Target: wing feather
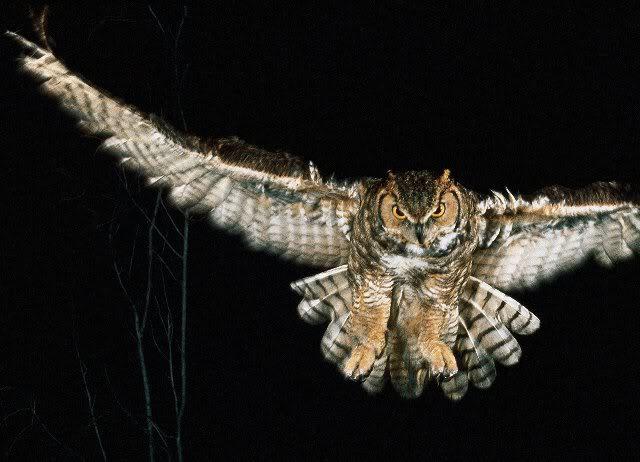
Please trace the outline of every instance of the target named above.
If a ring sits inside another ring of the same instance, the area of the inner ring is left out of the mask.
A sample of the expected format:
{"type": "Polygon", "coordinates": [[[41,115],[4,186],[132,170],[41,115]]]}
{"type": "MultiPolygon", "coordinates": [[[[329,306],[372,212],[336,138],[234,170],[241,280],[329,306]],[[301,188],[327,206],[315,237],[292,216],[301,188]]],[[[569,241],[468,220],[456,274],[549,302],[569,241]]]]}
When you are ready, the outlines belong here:
{"type": "Polygon", "coordinates": [[[502,290],[529,288],[577,266],[590,258],[608,266],[631,257],[640,251],[640,194],[637,188],[612,182],[598,182],[581,189],[573,190],[557,186],[547,188],[531,196],[494,193],[480,202],[479,209],[482,215],[479,246],[475,253],[472,275],[502,290]]]}
{"type": "Polygon", "coordinates": [[[157,117],[145,114],[98,89],[70,71],[50,52],[14,33],[7,32],[21,47],[24,53],[18,60],[22,70],[39,82],[43,92],[58,101],[61,107],[78,120],[78,124],[84,132],[105,138],[100,148],[116,156],[122,165],[147,177],[150,184],[169,189],[168,197],[172,204],[190,213],[205,214],[214,225],[233,232],[241,233],[252,247],[267,250],[284,257],[308,264],[329,267],[340,265],[346,261],[351,218],[357,204],[357,189],[354,185],[323,181],[315,166],[287,153],[266,151],[234,138],[223,138],[205,142],[193,136],[182,134],[157,117]]]}

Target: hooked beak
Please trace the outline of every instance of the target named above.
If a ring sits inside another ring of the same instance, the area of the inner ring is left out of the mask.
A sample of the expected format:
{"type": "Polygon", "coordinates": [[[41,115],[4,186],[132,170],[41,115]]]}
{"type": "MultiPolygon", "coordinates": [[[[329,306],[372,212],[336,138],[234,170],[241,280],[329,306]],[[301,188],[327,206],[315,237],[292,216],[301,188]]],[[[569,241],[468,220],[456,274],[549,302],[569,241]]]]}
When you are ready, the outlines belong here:
{"type": "Polygon", "coordinates": [[[426,231],[424,223],[419,223],[415,225],[415,231],[416,237],[419,243],[422,245],[424,244],[425,235],[426,231]]]}

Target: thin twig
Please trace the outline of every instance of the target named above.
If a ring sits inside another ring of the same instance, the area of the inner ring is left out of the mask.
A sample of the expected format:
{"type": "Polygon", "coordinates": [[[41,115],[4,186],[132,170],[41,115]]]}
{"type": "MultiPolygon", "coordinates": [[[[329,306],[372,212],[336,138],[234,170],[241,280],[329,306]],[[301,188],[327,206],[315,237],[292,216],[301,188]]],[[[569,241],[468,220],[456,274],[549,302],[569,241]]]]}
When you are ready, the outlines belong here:
{"type": "Polygon", "coordinates": [[[129,277],[131,277],[131,273],[133,265],[136,247],[139,231],[139,226],[136,226],[136,230],[133,241],[129,266],[128,273],[129,277]]]}
{"type": "Polygon", "coordinates": [[[26,426],[16,435],[7,449],[5,456],[10,456],[14,446],[27,431],[32,429],[37,424],[43,432],[56,443],[59,447],[63,449],[71,456],[75,458],[82,459],[77,453],[63,443],[60,439],[53,435],[53,434],[45,423],[38,415],[36,411],[36,400],[34,399],[30,407],[19,409],[9,415],[5,416],[4,420],[17,414],[23,412],[29,412],[31,416],[31,422],[26,426]]]}
{"type": "Polygon", "coordinates": [[[189,220],[188,213],[186,213],[184,220],[182,267],[181,306],[181,349],[180,353],[181,371],[181,395],[179,411],[177,415],[176,427],[176,443],[179,461],[182,462],[183,458],[182,435],[182,426],[186,402],[187,391],[186,388],[187,375],[186,368],[186,334],[187,312],[187,268],[188,246],[189,220]]]}
{"type": "Polygon", "coordinates": [[[152,274],[154,250],[153,249],[153,237],[156,219],[161,199],[161,192],[158,190],[155,206],[148,233],[148,248],[147,287],[145,297],[145,303],[141,331],[144,332],[146,325],[148,311],[150,304],[150,300],[152,285],[152,274]]]}
{"type": "Polygon", "coordinates": [[[184,238],[181,231],[178,227],[172,216],[172,215],[166,206],[165,201],[162,201],[162,206],[164,210],[172,224],[175,231],[180,237],[180,238],[184,238]]]}
{"type": "Polygon", "coordinates": [[[169,266],[160,253],[156,252],[155,255],[159,261],[162,265],[167,271],[173,280],[177,282],[177,278],[169,266]]]}
{"type": "Polygon", "coordinates": [[[153,215],[151,219],[148,234],[148,256],[147,287],[143,319],[141,320],[138,308],[131,298],[122,279],[121,272],[114,257],[114,267],[119,284],[128,300],[134,317],[134,323],[137,349],[141,375],[142,380],[145,405],[146,429],[148,441],[148,452],[150,461],[155,460],[155,456],[153,438],[153,431],[154,427],[151,396],[151,390],[146,363],[143,342],[151,291],[152,284],[153,246],[153,239],[157,214],[161,197],[161,192],[159,191],[157,197],[153,215]]]}
{"type": "Polygon", "coordinates": [[[155,457],[153,438],[153,419],[151,395],[151,388],[148,375],[145,358],[143,343],[144,330],[146,326],[147,316],[149,307],[152,282],[153,253],[153,240],[155,224],[162,192],[158,191],[156,202],[150,224],[148,235],[148,252],[147,289],[145,299],[145,304],[142,322],[140,319],[138,309],[134,310],[134,320],[135,324],[138,354],[142,378],[145,403],[145,410],[148,444],[149,461],[154,461],[155,457]]]}
{"type": "Polygon", "coordinates": [[[106,452],[104,448],[97,420],[95,416],[94,405],[94,401],[91,395],[86,376],[87,372],[87,368],[85,364],[82,360],[80,354],[76,335],[74,335],[74,342],[77,358],[79,362],[82,379],[88,402],[91,420],[102,457],[104,461],[107,461],[106,452]]]}
{"type": "Polygon", "coordinates": [[[28,425],[27,425],[16,435],[7,449],[6,456],[10,456],[14,446],[18,440],[22,437],[25,432],[29,430],[33,427],[33,422],[28,425]]]}
{"type": "MultiPolygon", "coordinates": [[[[136,327],[137,341],[137,347],[140,366],[143,385],[143,389],[145,402],[145,410],[148,444],[149,461],[155,460],[154,452],[152,415],[151,398],[151,393],[143,346],[142,332],[136,327]]],[[[138,312],[134,310],[134,319],[136,326],[141,326],[140,323],[138,312]]]]}
{"type": "Polygon", "coordinates": [[[151,14],[156,21],[158,26],[162,32],[164,35],[165,33],[165,32],[161,22],[160,21],[151,6],[152,5],[148,5],[148,8],[151,14]]]}
{"type": "Polygon", "coordinates": [[[179,78],[178,63],[178,51],[179,43],[183,28],[185,20],[187,16],[187,8],[186,4],[183,8],[183,12],[176,36],[174,42],[173,52],[174,70],[174,74],[176,89],[176,101],[178,110],[180,114],[183,128],[186,132],[187,126],[181,101],[181,79],[179,78]]]}
{"type": "MultiPolygon", "coordinates": [[[[126,192],[131,202],[136,208],[143,216],[147,222],[151,224],[152,220],[146,213],[143,207],[133,198],[126,182],[126,175],[123,171],[122,175],[119,174],[118,177],[120,181],[123,185],[126,192]]],[[[176,257],[180,258],[180,253],[172,246],[166,237],[157,226],[154,221],[153,226],[154,230],[176,257]]],[[[159,194],[161,194],[159,189],[159,194]]]]}
{"type": "Polygon", "coordinates": [[[169,374],[171,389],[173,394],[174,402],[174,407],[176,418],[177,419],[179,415],[179,411],[180,403],[177,393],[174,370],[173,351],[173,324],[171,318],[171,313],[168,308],[167,317],[167,340],[169,351],[168,355],[169,363],[169,374]]]}
{"type": "MultiPolygon", "coordinates": [[[[104,371],[105,377],[110,390],[117,405],[123,413],[135,423],[139,423],[146,419],[146,418],[132,414],[121,402],[117,395],[112,383],[106,367],[105,366],[104,371]]],[[[155,421],[153,421],[152,425],[154,429],[160,438],[165,448],[167,446],[166,439],[169,434],[161,429],[155,421]]]]}

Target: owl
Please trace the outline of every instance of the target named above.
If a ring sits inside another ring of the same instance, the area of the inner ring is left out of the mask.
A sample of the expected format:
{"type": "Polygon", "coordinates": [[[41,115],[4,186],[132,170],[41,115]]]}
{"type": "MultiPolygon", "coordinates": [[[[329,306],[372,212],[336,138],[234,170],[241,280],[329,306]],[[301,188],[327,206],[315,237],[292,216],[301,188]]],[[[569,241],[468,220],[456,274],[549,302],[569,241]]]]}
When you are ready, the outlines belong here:
{"type": "Polygon", "coordinates": [[[101,146],[124,166],[144,176],[152,186],[166,188],[169,201],[185,213],[205,215],[214,226],[242,235],[250,248],[265,250],[287,259],[324,270],[290,285],[302,298],[297,310],[302,319],[313,324],[328,323],[321,344],[322,353],[346,377],[360,382],[371,393],[380,392],[388,380],[403,398],[417,398],[432,380],[452,401],[462,398],[469,387],[488,388],[495,380],[497,363],[508,367],[519,362],[521,349],[513,334],[528,335],[540,328],[539,318],[504,292],[533,287],[592,258],[607,266],[640,252],[640,192],[628,185],[601,182],[576,190],[553,186],[531,195],[513,195],[510,191],[479,194],[456,182],[447,169],[439,175],[424,171],[390,172],[382,178],[366,178],[348,182],[324,179],[315,166],[285,152],[268,152],[235,138],[203,139],[180,133],[154,115],[147,115],[100,90],[66,68],[51,52],[14,33],[6,32],[22,48],[19,67],[41,84],[42,90],[72,115],[85,133],[103,138],[101,146]]]}

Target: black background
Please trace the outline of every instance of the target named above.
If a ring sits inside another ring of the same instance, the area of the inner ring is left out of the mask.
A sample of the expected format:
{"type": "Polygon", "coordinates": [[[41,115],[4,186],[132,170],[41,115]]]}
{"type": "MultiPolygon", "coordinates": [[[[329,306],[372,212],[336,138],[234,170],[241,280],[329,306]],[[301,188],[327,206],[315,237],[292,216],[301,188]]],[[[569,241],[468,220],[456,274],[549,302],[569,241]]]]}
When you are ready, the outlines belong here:
{"type": "MultiPolygon", "coordinates": [[[[177,48],[175,42],[184,4],[151,4],[158,22],[146,5],[95,2],[50,8],[49,29],[53,49],[72,69],[126,101],[182,127],[181,106],[189,132],[205,135],[237,135],[264,148],[283,149],[315,161],[322,171],[342,178],[383,174],[387,169],[450,168],[455,179],[480,192],[507,187],[527,193],[549,184],[576,186],[599,180],[639,181],[640,165],[640,14],[630,8],[510,2],[465,2],[466,7],[428,6],[428,2],[374,2],[356,7],[337,2],[305,4],[190,1],[177,48]]],[[[190,460],[252,456],[256,458],[386,456],[428,459],[530,458],[603,455],[628,458],[637,453],[639,377],[639,262],[626,262],[608,271],[592,263],[535,291],[514,294],[543,320],[539,333],[521,340],[524,353],[519,366],[499,369],[496,383],[487,391],[472,389],[460,403],[451,403],[433,386],[415,401],[402,401],[388,386],[380,396],[369,396],[322,359],[318,346],[324,328],[305,325],[296,315],[297,298],[288,288],[288,282],[317,271],[244,250],[238,238],[211,229],[198,218],[190,225],[188,359],[189,384],[186,417],[186,454],[190,460]]],[[[140,378],[130,312],[113,270],[114,259],[125,267],[136,243],[130,290],[138,300],[144,291],[146,222],[133,200],[149,215],[156,195],[130,174],[125,178],[107,157],[95,153],[98,141],[78,135],[72,122],[36,91],[32,82],[14,71],[15,46],[2,39],[0,171],[2,198],[0,365],[1,443],[3,456],[35,460],[99,459],[74,343],[85,362],[108,457],[117,460],[145,458],[140,378]]],[[[156,419],[172,445],[173,408],[165,362],[148,334],[146,341],[156,419]]],[[[25,5],[7,5],[0,26],[34,37],[25,5]]],[[[182,245],[164,210],[158,224],[175,247],[182,245]]],[[[168,278],[168,300],[175,311],[178,287],[168,278]]],[[[160,254],[174,272],[181,268],[166,247],[160,254]]],[[[162,345],[161,325],[152,316],[151,328],[162,345]]],[[[170,215],[182,227],[181,214],[170,215]]],[[[153,295],[164,297],[157,284],[153,295]]]]}

